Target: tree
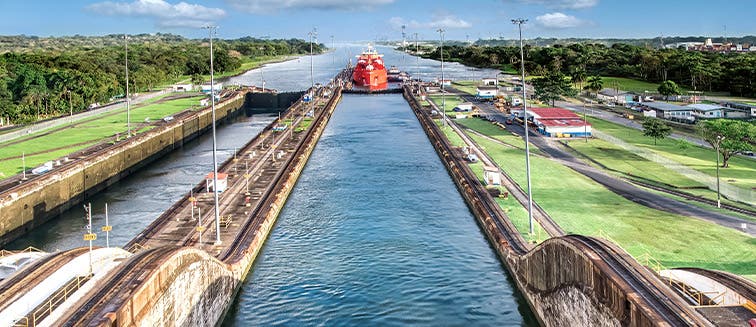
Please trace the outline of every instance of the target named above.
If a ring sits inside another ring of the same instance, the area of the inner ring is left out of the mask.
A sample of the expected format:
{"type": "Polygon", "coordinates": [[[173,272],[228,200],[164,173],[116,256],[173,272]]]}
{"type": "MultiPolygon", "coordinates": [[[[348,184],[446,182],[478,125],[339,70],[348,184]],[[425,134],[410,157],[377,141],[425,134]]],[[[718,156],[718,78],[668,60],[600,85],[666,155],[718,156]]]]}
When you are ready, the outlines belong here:
{"type": "Polygon", "coordinates": [[[204,81],[204,79],[202,75],[198,74],[193,74],[191,77],[191,83],[197,86],[201,85],[204,81]]]}
{"type": "Polygon", "coordinates": [[[643,128],[643,135],[650,137],[654,139],[654,145],[656,145],[658,140],[663,139],[667,137],[672,134],[672,129],[665,122],[657,118],[649,117],[644,120],[642,124],[643,128]]]}
{"type": "Polygon", "coordinates": [[[547,73],[545,76],[534,79],[532,83],[535,90],[535,96],[540,100],[547,103],[551,102],[552,106],[555,105],[555,101],[559,99],[563,96],[573,96],[577,93],[572,87],[571,83],[561,71],[554,69],[547,73]]]}
{"type": "Polygon", "coordinates": [[[603,88],[603,81],[601,77],[600,76],[594,75],[587,78],[587,84],[582,88],[586,90],[593,91],[595,94],[603,88]]]}
{"type": "Polygon", "coordinates": [[[717,119],[713,120],[705,120],[699,124],[699,130],[703,139],[722,155],[722,168],[728,168],[728,159],[737,154],[754,150],[754,143],[756,143],[756,125],[748,122],[728,119],[717,119]]]}
{"type": "Polygon", "coordinates": [[[661,94],[665,96],[665,100],[667,99],[669,95],[677,95],[681,94],[681,91],[678,85],[673,81],[669,80],[665,80],[665,81],[661,83],[657,89],[657,91],[661,94]]]}
{"type": "Polygon", "coordinates": [[[585,80],[587,76],[587,74],[584,68],[582,67],[579,67],[572,69],[570,73],[571,80],[572,82],[578,84],[579,89],[582,89],[582,84],[585,80]]]}

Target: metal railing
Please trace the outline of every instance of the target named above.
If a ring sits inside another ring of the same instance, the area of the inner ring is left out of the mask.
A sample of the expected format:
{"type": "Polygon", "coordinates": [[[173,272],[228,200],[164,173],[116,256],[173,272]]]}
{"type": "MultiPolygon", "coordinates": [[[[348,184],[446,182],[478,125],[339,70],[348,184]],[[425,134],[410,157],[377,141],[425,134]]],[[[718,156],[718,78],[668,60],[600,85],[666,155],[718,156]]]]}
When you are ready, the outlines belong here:
{"type": "Polygon", "coordinates": [[[0,249],[0,258],[21,253],[27,253],[38,252],[40,253],[45,252],[39,249],[32,246],[30,246],[22,250],[15,250],[17,251],[10,250],[0,249]]]}
{"type": "Polygon", "coordinates": [[[16,327],[24,327],[35,326],[48,316],[74,293],[81,288],[81,286],[93,277],[93,275],[87,275],[83,276],[78,276],[74,278],[57,292],[51,296],[43,303],[35,308],[35,310],[23,317],[18,319],[13,326],[16,327]]]}

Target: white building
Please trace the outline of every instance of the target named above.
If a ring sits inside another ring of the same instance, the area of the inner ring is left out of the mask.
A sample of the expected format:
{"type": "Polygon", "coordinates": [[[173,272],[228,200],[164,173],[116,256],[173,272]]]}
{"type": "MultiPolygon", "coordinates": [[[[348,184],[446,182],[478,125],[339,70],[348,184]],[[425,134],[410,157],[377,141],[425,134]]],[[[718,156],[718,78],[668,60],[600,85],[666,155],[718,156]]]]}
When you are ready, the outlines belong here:
{"type": "Polygon", "coordinates": [[[614,103],[623,105],[629,102],[633,102],[633,94],[625,91],[608,88],[605,88],[597,93],[597,98],[602,101],[609,103],[614,103]]]}
{"type": "Polygon", "coordinates": [[[482,78],[481,81],[481,85],[486,86],[498,86],[498,79],[496,78],[492,78],[488,77],[490,78],[482,78]]]}
{"type": "Polygon", "coordinates": [[[480,98],[481,99],[492,99],[496,97],[498,91],[498,87],[494,86],[478,86],[476,89],[476,97],[480,98]]]}
{"type": "MultiPolygon", "coordinates": [[[[194,85],[190,83],[186,84],[176,84],[172,85],[172,88],[173,92],[189,92],[193,90],[194,85]]],[[[208,89],[209,91],[209,87],[208,85],[208,89]]]]}
{"type": "MultiPolygon", "coordinates": [[[[561,108],[528,108],[528,118],[538,127],[538,131],[542,134],[551,137],[574,137],[591,136],[592,131],[591,124],[583,120],[580,116],[569,110],[561,108]]],[[[522,109],[513,109],[511,112],[521,118],[523,117],[522,109]]]]}
{"type": "Polygon", "coordinates": [[[693,109],[691,115],[697,118],[720,118],[724,117],[725,108],[721,106],[717,105],[707,104],[693,104],[685,106],[693,109]]]}
{"type": "MultiPolygon", "coordinates": [[[[205,93],[210,93],[211,85],[209,84],[203,84],[201,87],[202,92],[205,93]]],[[[214,91],[216,92],[220,92],[223,88],[223,84],[221,83],[215,83],[213,86],[214,91]]]]}
{"type": "Polygon", "coordinates": [[[491,185],[496,186],[501,185],[501,176],[499,171],[497,167],[489,166],[484,166],[484,180],[486,184],[487,185],[491,185]]]}

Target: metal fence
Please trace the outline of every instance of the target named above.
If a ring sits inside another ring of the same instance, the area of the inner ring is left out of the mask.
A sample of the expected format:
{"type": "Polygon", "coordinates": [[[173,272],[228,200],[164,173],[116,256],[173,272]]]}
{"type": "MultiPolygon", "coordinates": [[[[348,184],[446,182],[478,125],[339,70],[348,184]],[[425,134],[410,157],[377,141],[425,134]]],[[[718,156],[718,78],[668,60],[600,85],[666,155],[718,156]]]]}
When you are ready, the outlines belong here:
{"type": "MultiPolygon", "coordinates": [[[[651,151],[628,143],[615,137],[593,129],[593,135],[599,138],[617,145],[628,151],[646,159],[654,162],[683,175],[706,186],[710,189],[716,191],[717,187],[717,178],[695,170],[679,162],[675,161],[651,151]]],[[[731,200],[742,202],[752,205],[756,203],[753,190],[746,189],[729,184],[724,179],[720,179],[720,193],[724,196],[731,200]]],[[[711,164],[714,165],[714,159],[711,164]]]]}

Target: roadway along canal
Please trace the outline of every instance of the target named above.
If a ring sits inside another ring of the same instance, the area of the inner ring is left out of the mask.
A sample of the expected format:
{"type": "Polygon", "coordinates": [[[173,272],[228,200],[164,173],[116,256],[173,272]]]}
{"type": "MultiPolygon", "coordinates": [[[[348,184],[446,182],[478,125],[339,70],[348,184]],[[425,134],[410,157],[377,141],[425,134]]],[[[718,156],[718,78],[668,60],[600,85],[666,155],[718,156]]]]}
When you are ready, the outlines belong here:
{"type": "Polygon", "coordinates": [[[224,322],[228,326],[307,325],[339,326],[344,325],[535,325],[532,314],[509,280],[505,270],[490,247],[409,107],[400,95],[359,96],[346,95],[336,111],[295,188],[250,275],[224,322]]]}

